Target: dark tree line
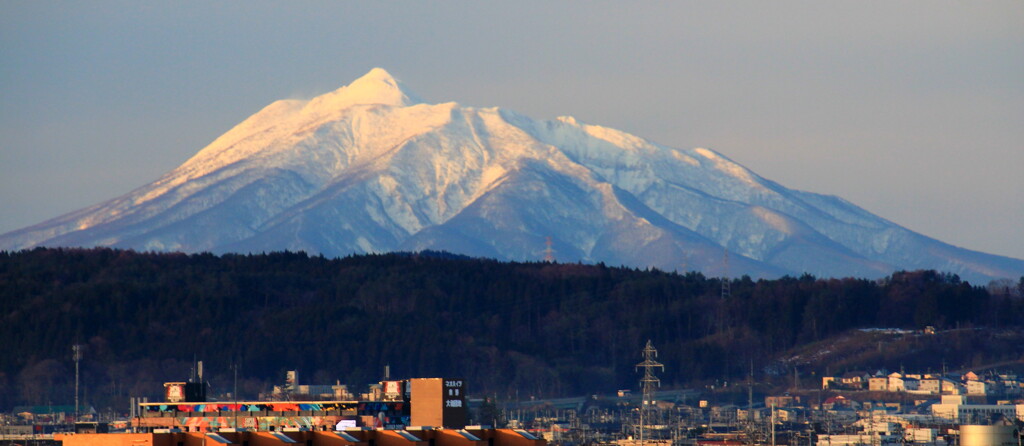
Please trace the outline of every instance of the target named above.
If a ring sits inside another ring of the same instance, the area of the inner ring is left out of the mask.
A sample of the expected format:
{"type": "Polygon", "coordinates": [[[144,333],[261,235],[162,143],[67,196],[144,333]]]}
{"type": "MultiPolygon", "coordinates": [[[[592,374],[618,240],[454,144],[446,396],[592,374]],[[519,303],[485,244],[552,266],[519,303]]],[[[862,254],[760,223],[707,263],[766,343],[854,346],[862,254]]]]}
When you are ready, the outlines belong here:
{"type": "Polygon", "coordinates": [[[215,392],[231,391],[231,364],[238,364],[242,397],[255,398],[257,392],[283,380],[284,370],[299,369],[305,383],[370,383],[379,380],[387,363],[395,376],[455,376],[467,378],[475,392],[502,395],[572,395],[635,387],[638,352],[648,338],[661,350],[665,383],[681,385],[701,380],[744,376],[750,360],[764,365],[794,347],[864,327],[1018,327],[1024,320],[1024,278],[1001,295],[935,271],[899,272],[883,280],[794,278],[755,281],[745,278],[731,280],[731,298],[720,298],[721,281],[694,273],[681,274],[594,265],[497,262],[436,253],[371,255],[331,260],[295,252],[256,255],[160,254],[104,249],[38,249],[0,254],[0,410],[19,404],[66,404],[73,399],[72,344],[85,344],[83,374],[88,402],[122,408],[130,396],[158,396],[162,382],[188,378],[194,357],[203,360],[215,392]]]}

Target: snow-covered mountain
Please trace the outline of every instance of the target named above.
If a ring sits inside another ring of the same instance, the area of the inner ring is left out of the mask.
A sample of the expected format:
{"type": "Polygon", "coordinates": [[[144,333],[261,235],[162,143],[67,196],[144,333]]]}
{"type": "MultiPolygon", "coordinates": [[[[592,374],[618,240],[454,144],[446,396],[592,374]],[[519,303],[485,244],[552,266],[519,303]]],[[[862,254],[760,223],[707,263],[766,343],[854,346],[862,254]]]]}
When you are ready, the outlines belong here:
{"type": "Polygon", "coordinates": [[[630,134],[564,117],[549,121],[532,119],[507,110],[425,102],[382,69],[375,69],[349,85],[307,101],[284,100],[273,103],[228,131],[179,167],[154,182],[115,199],[0,236],[0,249],[14,250],[36,246],[105,246],[162,251],[262,252],[289,249],[334,256],[368,252],[438,250],[509,260],[542,260],[550,236],[556,260],[657,267],[668,270],[699,270],[707,274],[766,277],[807,272],[820,276],[880,277],[898,269],[935,269],[956,273],[975,282],[1024,275],[1024,261],[966,250],[914,233],[836,197],[792,190],[765,179],[713,150],[669,148],[630,134]]]}

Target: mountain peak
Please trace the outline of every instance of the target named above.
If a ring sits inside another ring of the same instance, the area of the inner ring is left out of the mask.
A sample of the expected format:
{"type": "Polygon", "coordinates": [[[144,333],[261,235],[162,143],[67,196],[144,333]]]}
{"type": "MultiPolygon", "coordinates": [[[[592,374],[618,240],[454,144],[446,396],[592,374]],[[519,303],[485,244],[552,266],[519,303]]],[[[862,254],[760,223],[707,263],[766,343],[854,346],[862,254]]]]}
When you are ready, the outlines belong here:
{"type": "Polygon", "coordinates": [[[722,154],[706,149],[673,149],[618,130],[565,117],[541,122],[505,109],[423,104],[386,70],[376,68],[342,88],[310,99],[274,102],[223,135],[183,165],[150,184],[103,203],[0,236],[0,250],[17,250],[40,246],[109,246],[146,251],[229,252],[301,251],[339,257],[355,253],[436,250],[496,259],[536,262],[547,237],[557,246],[560,261],[601,262],[666,270],[697,269],[705,274],[764,277],[810,273],[818,276],[875,278],[896,270],[934,269],[951,272],[973,282],[1024,275],[1024,261],[967,251],[909,231],[838,198],[793,190],[761,177],[722,154]],[[731,256],[731,269],[723,272],[719,266],[723,251],[731,256]]]}
{"type": "Polygon", "coordinates": [[[374,68],[367,73],[349,84],[334,91],[317,97],[310,101],[306,108],[324,111],[338,110],[355,105],[366,105],[379,104],[400,107],[409,106],[424,102],[421,98],[407,89],[404,84],[396,79],[388,72],[381,68],[374,68]]]}
{"type": "Polygon", "coordinates": [[[386,70],[378,67],[373,68],[361,77],[352,82],[353,84],[361,82],[370,82],[377,81],[386,82],[394,84],[398,81],[386,70]]]}

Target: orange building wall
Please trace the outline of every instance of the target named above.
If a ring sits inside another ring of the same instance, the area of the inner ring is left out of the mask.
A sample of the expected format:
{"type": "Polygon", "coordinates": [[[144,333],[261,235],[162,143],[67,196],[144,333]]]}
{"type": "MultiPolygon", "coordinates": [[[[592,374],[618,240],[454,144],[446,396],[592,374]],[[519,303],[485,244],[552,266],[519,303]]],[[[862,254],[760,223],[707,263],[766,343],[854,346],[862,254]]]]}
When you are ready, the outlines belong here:
{"type": "Polygon", "coordinates": [[[417,378],[409,380],[410,390],[410,424],[414,426],[426,426],[439,427],[443,425],[443,378],[417,378]]]}
{"type": "Polygon", "coordinates": [[[111,434],[77,434],[69,433],[67,434],[54,434],[54,440],[61,441],[64,446],[115,446],[119,445],[126,446],[176,446],[178,440],[175,438],[175,434],[127,433],[111,434]]]}

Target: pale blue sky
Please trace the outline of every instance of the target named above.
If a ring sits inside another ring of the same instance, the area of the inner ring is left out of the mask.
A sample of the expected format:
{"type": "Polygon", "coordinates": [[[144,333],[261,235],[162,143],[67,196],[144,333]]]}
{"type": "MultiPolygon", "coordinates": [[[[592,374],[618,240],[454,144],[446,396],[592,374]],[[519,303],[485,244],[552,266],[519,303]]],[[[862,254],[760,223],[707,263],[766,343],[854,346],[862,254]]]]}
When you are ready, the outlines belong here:
{"type": "Polygon", "coordinates": [[[504,107],[541,119],[570,114],[583,121],[622,129],[669,146],[713,148],[767,178],[792,188],[837,195],[905,227],[956,245],[1024,259],[1024,2],[927,1],[764,2],[530,2],[81,2],[5,1],[0,11],[0,233],[13,230],[123,194],[171,170],[235,124],[277,98],[313,96],[342,86],[376,66],[384,67],[428,101],[504,107]]]}

